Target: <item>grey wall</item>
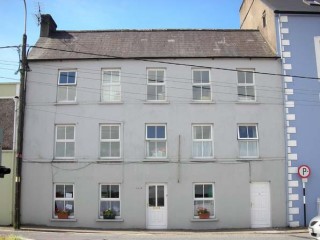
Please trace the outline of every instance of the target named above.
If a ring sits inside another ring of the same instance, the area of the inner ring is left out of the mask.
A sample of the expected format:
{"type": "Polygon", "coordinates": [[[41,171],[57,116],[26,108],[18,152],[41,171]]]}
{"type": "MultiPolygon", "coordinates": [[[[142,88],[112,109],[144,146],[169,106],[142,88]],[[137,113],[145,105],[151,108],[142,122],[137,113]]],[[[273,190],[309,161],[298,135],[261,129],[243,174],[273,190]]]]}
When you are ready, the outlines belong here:
{"type": "MultiPolygon", "coordinates": [[[[237,102],[237,73],[232,71],[211,70],[213,103],[203,104],[192,103],[191,67],[129,60],[94,60],[90,61],[71,61],[36,63],[31,63],[28,79],[22,191],[22,223],[27,224],[35,224],[55,226],[106,228],[146,228],[146,183],[168,183],[168,229],[179,229],[247,228],[251,226],[250,219],[250,182],[269,181],[271,186],[272,226],[286,226],[286,206],[284,132],[281,77],[256,74],[257,103],[246,104],[237,102]],[[121,122],[122,130],[122,162],[115,163],[101,162],[99,158],[99,124],[121,122]],[[99,183],[121,183],[121,194],[122,222],[98,222],[99,192],[99,183]],[[168,162],[145,162],[145,123],[167,123],[168,162]],[[215,184],[215,201],[216,221],[208,222],[193,222],[193,183],[211,182],[215,184]],[[75,183],[75,222],[62,222],[52,221],[53,203],[53,183],[75,183]],[[55,124],[76,124],[76,156],[74,162],[58,162],[53,159],[55,124]],[[206,162],[196,161],[192,157],[192,123],[213,123],[214,158],[206,162]],[[260,159],[246,161],[238,157],[237,123],[258,123],[260,159]],[[146,71],[148,67],[166,67],[168,103],[160,104],[146,103],[146,71]],[[100,104],[101,68],[121,68],[122,104],[100,104]],[[77,69],[77,104],[69,105],[56,104],[58,69],[77,69]],[[177,167],[178,141],[181,134],[181,158],[179,184],[177,167]]],[[[257,71],[280,73],[280,62],[275,59],[184,59],[174,60],[170,59],[166,61],[234,69],[239,68],[253,68],[257,71]]]]}

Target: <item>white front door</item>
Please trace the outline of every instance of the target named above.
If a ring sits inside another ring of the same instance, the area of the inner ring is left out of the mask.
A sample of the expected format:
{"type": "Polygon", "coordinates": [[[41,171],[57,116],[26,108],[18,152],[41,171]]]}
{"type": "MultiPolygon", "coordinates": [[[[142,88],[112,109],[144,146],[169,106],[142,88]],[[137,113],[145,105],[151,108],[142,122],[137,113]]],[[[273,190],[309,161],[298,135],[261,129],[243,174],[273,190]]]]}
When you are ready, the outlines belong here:
{"type": "Polygon", "coordinates": [[[254,228],[258,228],[271,227],[271,217],[270,196],[270,186],[269,182],[255,182],[251,184],[251,227],[254,228]]]}
{"type": "Polygon", "coordinates": [[[166,229],[167,227],[167,188],[166,184],[148,184],[147,187],[147,217],[146,215],[147,220],[147,224],[146,225],[147,229],[166,229]]]}

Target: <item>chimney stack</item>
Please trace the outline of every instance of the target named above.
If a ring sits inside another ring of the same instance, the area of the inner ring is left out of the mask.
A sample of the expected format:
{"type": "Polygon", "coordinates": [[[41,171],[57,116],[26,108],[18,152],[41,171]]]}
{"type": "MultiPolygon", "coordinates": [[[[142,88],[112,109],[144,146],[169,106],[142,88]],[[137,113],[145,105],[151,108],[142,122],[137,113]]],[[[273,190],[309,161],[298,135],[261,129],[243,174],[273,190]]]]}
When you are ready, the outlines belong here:
{"type": "Polygon", "coordinates": [[[50,14],[45,14],[41,15],[41,24],[40,37],[49,37],[51,33],[56,31],[57,26],[54,20],[50,14]]]}

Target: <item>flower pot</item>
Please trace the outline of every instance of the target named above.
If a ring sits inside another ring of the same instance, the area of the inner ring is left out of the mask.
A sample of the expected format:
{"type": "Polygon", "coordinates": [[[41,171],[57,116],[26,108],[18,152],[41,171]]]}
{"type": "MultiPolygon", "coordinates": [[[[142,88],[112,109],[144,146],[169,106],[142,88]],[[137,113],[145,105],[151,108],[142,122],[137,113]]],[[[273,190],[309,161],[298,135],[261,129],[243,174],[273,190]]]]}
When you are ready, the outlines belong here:
{"type": "Polygon", "coordinates": [[[115,215],[103,215],[103,218],[106,219],[115,219],[115,215]]]}
{"type": "Polygon", "coordinates": [[[69,215],[68,213],[60,212],[58,214],[57,212],[58,219],[68,219],[69,215]]]}
{"type": "Polygon", "coordinates": [[[209,219],[210,217],[210,213],[203,213],[198,215],[200,219],[209,219]]]}

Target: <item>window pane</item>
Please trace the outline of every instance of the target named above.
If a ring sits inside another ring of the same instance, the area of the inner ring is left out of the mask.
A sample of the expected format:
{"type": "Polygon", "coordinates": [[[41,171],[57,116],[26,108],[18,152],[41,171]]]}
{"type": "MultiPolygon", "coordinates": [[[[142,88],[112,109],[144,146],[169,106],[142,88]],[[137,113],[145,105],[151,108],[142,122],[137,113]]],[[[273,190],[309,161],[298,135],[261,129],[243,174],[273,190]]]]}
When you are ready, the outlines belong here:
{"type": "Polygon", "coordinates": [[[248,86],[246,87],[247,93],[247,99],[250,100],[254,100],[255,99],[255,95],[254,86],[248,86]]]}
{"type": "Polygon", "coordinates": [[[74,126],[66,126],[66,139],[72,139],[70,140],[74,139],[74,126]]]}
{"type": "Polygon", "coordinates": [[[120,194],[119,196],[119,186],[117,185],[111,185],[111,198],[119,198],[120,194]]]}
{"type": "Polygon", "coordinates": [[[110,203],[112,211],[116,213],[116,216],[120,216],[120,201],[111,201],[110,203]]]}
{"type": "Polygon", "coordinates": [[[75,143],[73,142],[67,142],[66,145],[66,157],[74,157],[75,143]]]}
{"type": "Polygon", "coordinates": [[[207,198],[211,198],[213,197],[212,186],[211,184],[205,184],[204,187],[204,197],[207,198]]]}
{"type": "Polygon", "coordinates": [[[193,156],[196,157],[202,157],[202,142],[193,142],[193,156]]]}
{"type": "Polygon", "coordinates": [[[65,155],[65,143],[59,142],[56,143],[56,147],[55,156],[58,157],[64,157],[65,155]]]}
{"type": "Polygon", "coordinates": [[[156,86],[157,98],[157,100],[165,100],[165,87],[163,86],[156,86]]]}
{"type": "Polygon", "coordinates": [[[103,157],[110,157],[111,155],[111,151],[110,153],[111,149],[110,150],[111,143],[109,142],[101,142],[100,149],[100,156],[103,157]]]}
{"type": "Polygon", "coordinates": [[[201,83],[201,71],[193,71],[193,82],[196,83],[201,83]]]}
{"type": "Polygon", "coordinates": [[[157,142],[157,149],[156,149],[157,151],[156,156],[159,157],[166,157],[166,142],[157,142]]]}
{"type": "Polygon", "coordinates": [[[258,142],[256,141],[249,141],[248,144],[248,156],[258,156],[258,142]]]}
{"type": "Polygon", "coordinates": [[[148,141],[147,144],[147,156],[150,157],[156,157],[156,143],[152,141],[148,141]]]}
{"type": "Polygon", "coordinates": [[[155,138],[156,136],[156,127],[154,126],[147,126],[147,138],[155,138]]]}
{"type": "Polygon", "coordinates": [[[68,72],[68,83],[71,84],[75,84],[76,81],[75,80],[76,73],[74,72],[68,72]]]}
{"type": "Polygon", "coordinates": [[[205,141],[207,142],[203,142],[203,157],[208,157],[213,156],[212,151],[212,142],[210,141],[205,141]]]}
{"type": "Polygon", "coordinates": [[[201,86],[193,86],[193,100],[201,100],[201,86]]]}
{"type": "Polygon", "coordinates": [[[148,73],[148,83],[155,83],[156,81],[156,71],[152,70],[149,70],[148,73]]]}
{"type": "Polygon", "coordinates": [[[118,71],[113,71],[111,72],[112,74],[112,78],[111,79],[112,83],[119,83],[120,81],[120,72],[118,71]]]}
{"type": "Polygon", "coordinates": [[[248,126],[248,137],[251,138],[256,138],[257,137],[256,132],[256,127],[254,126],[248,126]]]}
{"type": "Polygon", "coordinates": [[[110,185],[101,185],[101,198],[110,198],[110,185]]]}
{"type": "Polygon", "coordinates": [[[157,126],[156,129],[156,138],[161,139],[159,138],[163,138],[164,140],[165,136],[165,126],[157,126]]]}
{"type": "Polygon", "coordinates": [[[203,139],[211,139],[211,126],[204,126],[202,127],[203,131],[203,139]]]}
{"type": "Polygon", "coordinates": [[[67,99],[67,86],[59,86],[58,89],[57,99],[58,103],[60,101],[66,101],[67,99]]]}
{"type": "Polygon", "coordinates": [[[64,207],[64,201],[59,200],[61,201],[57,200],[55,202],[55,211],[59,210],[63,211],[61,210],[64,210],[65,205],[64,207]]]}
{"type": "Polygon", "coordinates": [[[252,84],[253,82],[253,72],[246,72],[246,83],[252,84]]]}
{"type": "Polygon", "coordinates": [[[73,198],[73,185],[65,185],[65,195],[66,193],[65,198],[73,198]]]}
{"type": "Polygon", "coordinates": [[[163,83],[164,81],[164,71],[162,70],[158,70],[157,73],[157,82],[159,83],[163,83]]]}
{"type": "Polygon", "coordinates": [[[202,91],[202,100],[210,100],[211,98],[211,93],[210,86],[203,86],[202,91]]]}
{"type": "Polygon", "coordinates": [[[209,71],[201,71],[202,75],[202,83],[209,83],[209,71]]]}
{"type": "Polygon", "coordinates": [[[194,133],[194,139],[202,139],[202,127],[200,126],[195,126],[193,127],[194,133]]]}
{"type": "Polygon", "coordinates": [[[100,201],[100,216],[103,216],[103,211],[110,209],[111,209],[111,206],[110,201],[100,201]]]}
{"type": "Polygon", "coordinates": [[[68,81],[68,73],[66,72],[60,72],[59,84],[66,84],[68,81]]]}
{"type": "Polygon", "coordinates": [[[111,142],[111,156],[114,157],[120,157],[120,142],[111,142]]]}
{"type": "Polygon", "coordinates": [[[239,155],[243,157],[244,156],[248,156],[247,151],[247,141],[240,141],[239,144],[239,155]]]}
{"type": "Polygon", "coordinates": [[[64,127],[60,126],[57,126],[57,139],[61,140],[59,139],[65,139],[65,132],[66,128],[63,126],[64,127]]]}
{"type": "Polygon", "coordinates": [[[203,185],[195,185],[195,198],[203,198],[203,185]]]}
{"type": "Polygon", "coordinates": [[[156,91],[157,86],[151,85],[152,86],[148,85],[147,88],[147,100],[157,100],[156,91]]]}
{"type": "Polygon", "coordinates": [[[240,138],[248,138],[247,127],[248,126],[239,126],[239,134],[240,138]]]}
{"type": "Polygon", "coordinates": [[[110,139],[111,133],[111,126],[101,126],[101,139],[110,139]]]}
{"type": "Polygon", "coordinates": [[[121,90],[120,85],[113,85],[111,88],[110,93],[110,97],[109,95],[110,100],[115,101],[120,101],[121,99],[121,90]]]}
{"type": "Polygon", "coordinates": [[[64,185],[56,185],[56,198],[64,198],[64,185]]]}
{"type": "Polygon", "coordinates": [[[151,207],[155,207],[156,205],[156,197],[155,186],[149,186],[149,206],[151,207]]]}
{"type": "Polygon", "coordinates": [[[157,189],[157,206],[159,207],[163,207],[164,205],[164,186],[158,186],[157,189]]]}
{"type": "Polygon", "coordinates": [[[119,139],[119,126],[111,126],[111,139],[119,139]]]}
{"type": "Polygon", "coordinates": [[[246,87],[244,86],[238,86],[238,98],[241,99],[246,99],[246,87]]]}
{"type": "Polygon", "coordinates": [[[72,216],[74,215],[74,201],[65,201],[65,210],[69,211],[69,215],[72,216]]]}
{"type": "Polygon", "coordinates": [[[74,86],[68,86],[67,89],[67,100],[70,101],[75,101],[76,99],[76,87],[74,86]]]}
{"type": "Polygon", "coordinates": [[[238,71],[237,73],[238,75],[238,83],[245,83],[245,72],[238,71]]]}
{"type": "Polygon", "coordinates": [[[106,71],[105,73],[104,71],[103,78],[103,83],[105,83],[110,84],[111,82],[111,78],[112,74],[111,71],[106,71]]]}

